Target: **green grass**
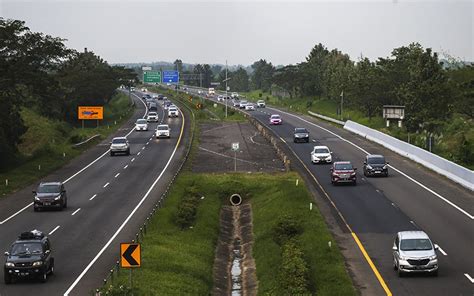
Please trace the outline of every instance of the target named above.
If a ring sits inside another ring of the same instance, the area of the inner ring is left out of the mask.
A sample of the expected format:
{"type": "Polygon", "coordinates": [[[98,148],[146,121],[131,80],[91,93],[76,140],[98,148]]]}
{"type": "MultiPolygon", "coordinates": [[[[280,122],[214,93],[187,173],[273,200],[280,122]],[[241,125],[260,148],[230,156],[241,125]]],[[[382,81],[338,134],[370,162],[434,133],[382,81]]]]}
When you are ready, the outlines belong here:
{"type": "Polygon", "coordinates": [[[43,177],[63,166],[99,140],[116,131],[124,121],[128,119],[134,109],[130,107],[128,96],[118,93],[104,109],[104,120],[99,127],[74,128],[64,122],[49,119],[42,116],[30,109],[23,109],[21,115],[28,130],[22,137],[22,142],[19,146],[19,156],[17,161],[8,167],[2,167],[0,174],[0,198],[8,194],[16,191],[38,181],[43,177]],[[100,138],[77,148],[73,148],[73,143],[79,142],[88,138],[96,134],[100,134],[100,138]],[[8,178],[8,187],[5,183],[8,178]]]}
{"type": "MultiPolygon", "coordinates": [[[[281,214],[290,214],[300,218],[304,231],[300,238],[300,243],[310,270],[309,285],[312,293],[320,295],[356,295],[355,290],[345,268],[343,258],[336,244],[332,243],[332,248],[328,248],[328,241],[334,241],[317,209],[309,210],[310,196],[299,176],[295,173],[267,174],[194,174],[186,172],[179,176],[164,206],[152,219],[142,243],[142,267],[134,272],[134,294],[139,295],[176,295],[181,294],[208,295],[212,289],[212,269],[219,228],[219,210],[223,202],[227,203],[231,193],[237,192],[252,203],[255,239],[253,253],[256,262],[259,285],[258,290],[260,295],[278,294],[279,285],[276,273],[281,262],[281,248],[272,238],[273,227],[281,214]],[[196,223],[192,229],[180,230],[173,221],[180,200],[188,187],[195,185],[199,194],[206,197],[199,203],[196,223]],[[296,178],[300,179],[299,187],[294,185],[296,178]]],[[[123,272],[114,280],[113,286],[127,285],[128,274],[123,272]]]]}

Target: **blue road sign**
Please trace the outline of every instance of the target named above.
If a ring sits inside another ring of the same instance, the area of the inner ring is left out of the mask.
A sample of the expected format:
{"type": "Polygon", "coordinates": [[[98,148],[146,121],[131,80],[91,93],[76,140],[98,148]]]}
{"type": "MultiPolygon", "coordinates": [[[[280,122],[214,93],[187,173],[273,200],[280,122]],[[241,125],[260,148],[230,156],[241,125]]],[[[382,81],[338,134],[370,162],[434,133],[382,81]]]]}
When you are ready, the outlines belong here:
{"type": "Polygon", "coordinates": [[[163,83],[179,83],[179,72],[177,71],[163,71],[162,80],[163,83]]]}

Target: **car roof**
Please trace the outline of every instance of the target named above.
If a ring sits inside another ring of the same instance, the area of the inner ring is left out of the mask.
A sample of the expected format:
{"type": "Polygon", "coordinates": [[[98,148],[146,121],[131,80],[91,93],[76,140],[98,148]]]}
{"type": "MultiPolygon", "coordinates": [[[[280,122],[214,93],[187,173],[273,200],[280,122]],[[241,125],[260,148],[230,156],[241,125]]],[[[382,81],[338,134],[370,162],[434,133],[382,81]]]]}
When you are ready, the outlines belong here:
{"type": "Polygon", "coordinates": [[[296,126],[295,131],[298,130],[306,130],[306,128],[302,127],[297,127],[296,126]]]}
{"type": "Polygon", "coordinates": [[[114,137],[113,140],[120,139],[125,139],[125,140],[128,138],[124,137],[114,137]]]}
{"type": "Polygon", "coordinates": [[[58,185],[56,186],[62,185],[62,182],[57,181],[55,182],[42,182],[41,181],[40,186],[43,185],[58,185]]]}
{"type": "Polygon", "coordinates": [[[166,124],[161,124],[159,125],[157,126],[159,127],[170,127],[166,124]]]}
{"type": "Polygon", "coordinates": [[[351,164],[351,162],[349,161],[338,161],[333,163],[335,164],[333,165],[340,164],[351,164]]]}
{"type": "Polygon", "coordinates": [[[423,231],[402,231],[397,233],[399,235],[401,239],[429,239],[428,235],[423,231]]]}
{"type": "Polygon", "coordinates": [[[370,154],[366,156],[368,157],[366,158],[384,158],[384,156],[383,155],[375,154],[370,154]]]}
{"type": "Polygon", "coordinates": [[[280,117],[280,115],[278,114],[272,114],[271,117],[280,117]]]}
{"type": "Polygon", "coordinates": [[[329,150],[330,149],[326,146],[314,146],[313,150],[314,149],[324,149],[324,148],[329,150]]]}

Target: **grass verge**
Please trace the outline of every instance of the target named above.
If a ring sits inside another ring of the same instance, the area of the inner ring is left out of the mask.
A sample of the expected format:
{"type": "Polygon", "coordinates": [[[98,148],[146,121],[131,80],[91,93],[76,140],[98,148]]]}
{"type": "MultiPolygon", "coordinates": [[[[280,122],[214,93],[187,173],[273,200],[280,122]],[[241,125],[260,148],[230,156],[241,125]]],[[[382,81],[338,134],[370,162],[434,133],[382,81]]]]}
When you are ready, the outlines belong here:
{"type": "Polygon", "coordinates": [[[114,132],[130,117],[133,112],[128,96],[122,93],[118,93],[103,110],[105,110],[104,119],[99,127],[74,128],[64,122],[52,120],[39,115],[34,111],[30,109],[26,109],[22,110],[21,115],[28,129],[22,138],[22,142],[19,146],[20,154],[17,161],[8,167],[2,167],[0,174],[0,198],[39,180],[53,171],[61,167],[79,155],[84,151],[102,139],[114,132]],[[101,135],[97,139],[75,149],[72,144],[80,142],[96,134],[101,135]]]}
{"type": "MultiPolygon", "coordinates": [[[[274,227],[281,215],[288,214],[297,217],[302,228],[302,232],[298,238],[298,243],[304,253],[304,260],[309,269],[307,281],[307,285],[312,294],[325,295],[356,295],[355,290],[345,268],[343,258],[335,243],[329,249],[328,242],[333,240],[320,214],[314,206],[311,212],[308,207],[312,199],[297,173],[265,174],[194,174],[184,171],[173,186],[163,208],[152,218],[142,243],[142,268],[133,271],[134,284],[133,293],[137,295],[181,295],[185,294],[208,295],[212,289],[212,272],[214,253],[219,231],[219,210],[222,204],[227,202],[231,193],[238,192],[253,205],[254,239],[253,255],[256,261],[260,295],[279,294],[281,288],[277,274],[282,262],[282,248],[274,239],[274,227]],[[175,221],[180,202],[190,187],[206,198],[199,200],[195,224],[190,228],[182,230],[175,221]],[[300,179],[299,187],[295,185],[296,178],[300,179]]],[[[128,288],[119,289],[128,285],[128,273],[122,272],[114,280],[111,286],[103,287],[104,292],[109,291],[110,295],[118,295],[128,288]]]]}

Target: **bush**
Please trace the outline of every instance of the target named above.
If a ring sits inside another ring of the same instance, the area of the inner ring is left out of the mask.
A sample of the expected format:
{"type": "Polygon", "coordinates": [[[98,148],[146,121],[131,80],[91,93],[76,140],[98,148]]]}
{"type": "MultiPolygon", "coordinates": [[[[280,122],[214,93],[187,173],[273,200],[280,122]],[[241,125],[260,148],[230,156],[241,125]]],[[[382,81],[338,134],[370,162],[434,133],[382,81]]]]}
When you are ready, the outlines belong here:
{"type": "Polygon", "coordinates": [[[274,227],[273,232],[273,238],[278,244],[283,245],[288,241],[293,239],[304,231],[300,221],[295,217],[286,214],[279,217],[278,221],[274,227]]]}
{"type": "Polygon", "coordinates": [[[296,295],[311,294],[308,288],[308,274],[309,270],[303,256],[303,252],[294,239],[287,241],[283,247],[282,260],[279,277],[280,279],[280,288],[284,295],[296,295]]]}
{"type": "Polygon", "coordinates": [[[197,187],[193,184],[186,188],[185,196],[182,199],[179,204],[175,220],[176,224],[182,229],[188,228],[194,224],[196,217],[197,212],[197,208],[199,201],[199,197],[197,187]]]}

